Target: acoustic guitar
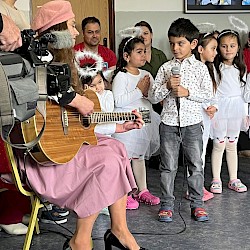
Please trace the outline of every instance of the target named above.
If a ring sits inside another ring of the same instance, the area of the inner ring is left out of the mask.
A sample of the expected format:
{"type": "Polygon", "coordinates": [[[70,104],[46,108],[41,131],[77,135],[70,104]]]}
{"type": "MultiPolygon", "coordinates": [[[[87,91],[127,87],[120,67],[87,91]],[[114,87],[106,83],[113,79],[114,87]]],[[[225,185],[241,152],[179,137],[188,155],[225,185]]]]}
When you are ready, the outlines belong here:
{"type": "MultiPolygon", "coordinates": [[[[85,96],[94,102],[94,113],[86,117],[79,114],[75,108],[69,107],[60,107],[54,100],[46,100],[46,108],[45,129],[41,138],[36,146],[29,152],[34,159],[38,162],[44,164],[51,162],[59,164],[64,164],[71,160],[77,153],[82,145],[83,144],[97,145],[97,139],[94,132],[95,124],[102,123],[136,120],[136,116],[130,112],[101,112],[99,101],[97,95],[92,90],[85,90],[85,96]]],[[[38,135],[44,124],[44,117],[37,109],[35,116],[21,123],[22,132],[25,143],[33,141],[38,135]]],[[[142,110],[140,112],[145,123],[150,122],[150,114],[149,110],[142,110]]]]}

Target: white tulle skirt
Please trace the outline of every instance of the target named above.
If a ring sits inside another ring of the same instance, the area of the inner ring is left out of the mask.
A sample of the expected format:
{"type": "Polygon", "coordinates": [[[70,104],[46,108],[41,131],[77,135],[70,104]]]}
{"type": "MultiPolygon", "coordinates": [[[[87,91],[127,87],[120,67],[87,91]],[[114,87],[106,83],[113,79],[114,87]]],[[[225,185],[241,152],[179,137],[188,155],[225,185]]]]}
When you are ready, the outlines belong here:
{"type": "Polygon", "coordinates": [[[125,145],[128,155],[130,159],[135,158],[144,159],[148,159],[159,149],[160,145],[159,127],[161,120],[160,115],[153,111],[150,112],[151,118],[151,123],[147,123],[142,129],[136,129],[129,131],[125,133],[117,133],[113,135],[113,137],[120,141],[125,145]]]}
{"type": "Polygon", "coordinates": [[[229,141],[233,141],[239,137],[240,131],[247,131],[249,127],[248,108],[248,104],[244,102],[243,98],[240,96],[233,97],[227,97],[219,98],[218,103],[218,110],[215,114],[214,118],[211,121],[211,126],[210,137],[213,139],[217,139],[220,141],[224,141],[226,137],[229,141]]]}

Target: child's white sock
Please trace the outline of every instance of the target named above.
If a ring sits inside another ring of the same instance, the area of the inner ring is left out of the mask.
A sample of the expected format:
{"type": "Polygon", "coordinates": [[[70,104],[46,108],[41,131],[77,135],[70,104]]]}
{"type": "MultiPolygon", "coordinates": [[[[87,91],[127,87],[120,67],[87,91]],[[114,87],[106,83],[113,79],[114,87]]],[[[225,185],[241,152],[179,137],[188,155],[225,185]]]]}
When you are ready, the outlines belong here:
{"type": "Polygon", "coordinates": [[[141,191],[145,189],[147,189],[146,176],[146,170],[145,163],[144,159],[132,159],[131,165],[132,165],[133,172],[138,188],[139,191],[141,191]]]}
{"type": "Polygon", "coordinates": [[[228,143],[227,141],[226,146],[226,157],[228,169],[229,175],[230,180],[234,180],[237,179],[238,165],[237,147],[237,143],[228,143]]]}
{"type": "Polygon", "coordinates": [[[220,178],[222,162],[223,155],[225,148],[225,142],[221,142],[223,143],[213,143],[213,148],[211,158],[212,170],[213,180],[219,180],[222,178],[220,178]]]}

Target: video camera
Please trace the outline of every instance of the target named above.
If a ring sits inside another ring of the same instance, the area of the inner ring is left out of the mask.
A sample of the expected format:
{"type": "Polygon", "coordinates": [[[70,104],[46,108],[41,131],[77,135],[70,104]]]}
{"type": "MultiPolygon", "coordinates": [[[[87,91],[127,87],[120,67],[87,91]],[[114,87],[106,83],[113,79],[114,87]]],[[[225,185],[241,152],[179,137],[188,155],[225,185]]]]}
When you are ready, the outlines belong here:
{"type": "Polygon", "coordinates": [[[57,95],[58,93],[62,94],[66,92],[70,87],[70,83],[71,73],[69,65],[64,63],[49,62],[45,62],[41,60],[43,56],[44,57],[49,56],[50,52],[48,50],[48,43],[54,44],[57,40],[56,36],[51,33],[47,33],[43,35],[38,38],[35,38],[35,33],[32,29],[29,29],[21,31],[22,41],[23,45],[14,52],[17,53],[30,62],[33,67],[42,66],[46,67],[47,71],[47,91],[48,95],[57,95]]]}
{"type": "Polygon", "coordinates": [[[10,52],[0,51],[0,67],[1,81],[0,104],[0,134],[2,138],[12,146],[21,149],[30,149],[37,144],[41,137],[44,129],[41,130],[36,138],[30,142],[22,144],[14,144],[9,141],[9,136],[16,122],[16,123],[27,121],[28,119],[36,114],[38,101],[45,101],[48,96],[57,96],[60,105],[65,106],[72,101],[76,94],[70,86],[71,71],[68,64],[58,63],[51,62],[53,58],[48,49],[49,42],[53,48],[57,37],[52,34],[47,34],[37,38],[35,38],[35,32],[32,30],[25,30],[21,32],[22,38],[23,46],[15,51],[15,53],[10,52]],[[48,55],[49,60],[42,60],[48,55]]]}

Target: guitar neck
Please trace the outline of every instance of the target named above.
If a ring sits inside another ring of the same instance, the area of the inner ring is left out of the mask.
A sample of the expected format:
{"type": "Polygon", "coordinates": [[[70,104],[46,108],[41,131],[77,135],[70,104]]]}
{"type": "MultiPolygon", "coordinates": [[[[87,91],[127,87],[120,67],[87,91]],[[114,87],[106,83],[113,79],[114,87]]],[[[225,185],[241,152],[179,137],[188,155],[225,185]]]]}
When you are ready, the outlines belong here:
{"type": "Polygon", "coordinates": [[[95,112],[89,116],[91,123],[104,123],[111,122],[128,121],[132,121],[136,119],[137,118],[136,115],[130,112],[95,112]]]}

